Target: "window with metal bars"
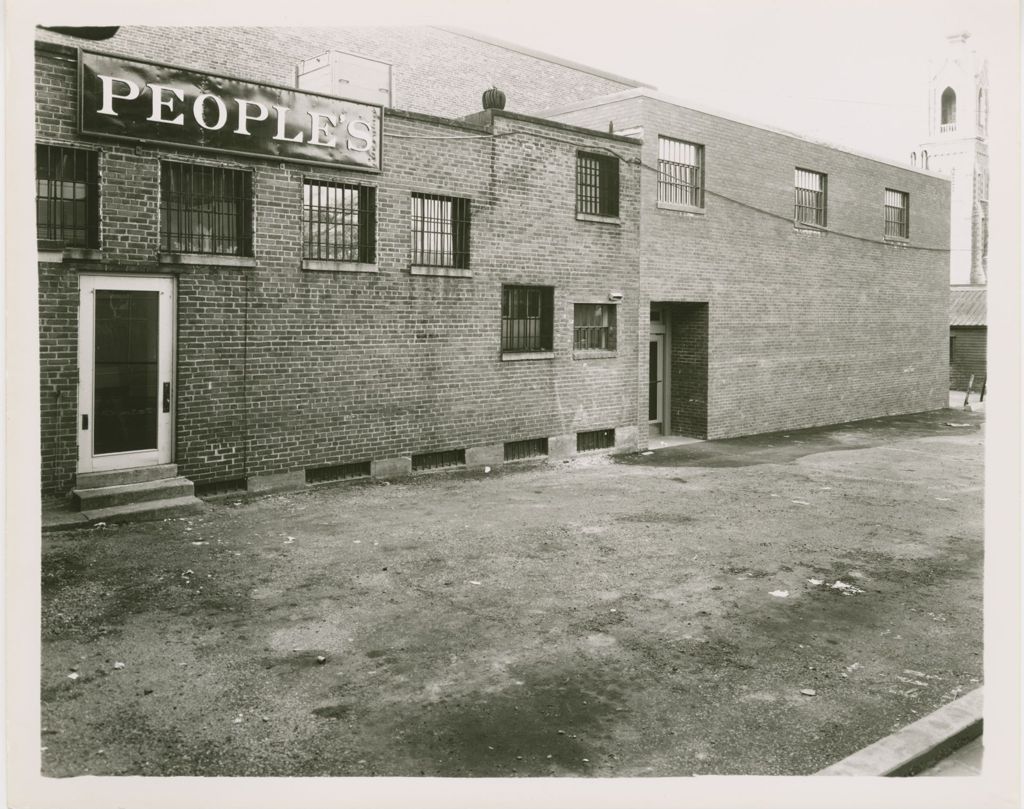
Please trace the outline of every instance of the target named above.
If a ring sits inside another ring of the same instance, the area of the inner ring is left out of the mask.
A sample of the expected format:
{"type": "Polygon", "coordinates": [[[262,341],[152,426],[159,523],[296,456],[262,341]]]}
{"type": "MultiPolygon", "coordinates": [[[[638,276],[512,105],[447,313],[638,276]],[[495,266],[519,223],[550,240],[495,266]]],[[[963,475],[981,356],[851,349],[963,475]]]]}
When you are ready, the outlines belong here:
{"type": "Polygon", "coordinates": [[[502,319],[501,346],[503,352],[536,352],[551,351],[553,344],[553,287],[502,286],[502,319]]]}
{"type": "Polygon", "coordinates": [[[303,185],[302,249],[304,258],[310,259],[367,263],[375,263],[375,204],[376,189],[370,186],[352,185],[306,179],[303,185]]]}
{"type": "Polygon", "coordinates": [[[658,200],[663,202],[704,208],[704,146],[662,136],[659,136],[659,165],[658,200]]]}
{"type": "Polygon", "coordinates": [[[886,188],[885,193],[885,237],[909,238],[909,193],[886,188]]]}
{"type": "Polygon", "coordinates": [[[577,155],[577,213],[613,217],[619,215],[619,162],[617,157],[580,151],[577,155]]]}
{"type": "Polygon", "coordinates": [[[616,306],[612,304],[600,304],[578,303],[574,305],[574,349],[584,350],[593,349],[614,350],[616,346],[616,306]]]}
{"type": "Polygon", "coordinates": [[[36,206],[37,240],[69,247],[99,248],[98,186],[97,155],[95,151],[51,145],[36,144],[36,206]]]}
{"type": "Polygon", "coordinates": [[[577,452],[584,452],[599,449],[610,448],[615,446],[615,428],[580,432],[577,433],[577,452]]]}
{"type": "Polygon", "coordinates": [[[798,168],[795,171],[795,219],[797,223],[814,225],[822,227],[827,226],[827,175],[798,168]]]}
{"type": "Polygon", "coordinates": [[[412,265],[469,269],[470,233],[470,199],[458,198],[426,194],[413,193],[411,199],[412,265]]]}
{"type": "Polygon", "coordinates": [[[250,171],[164,161],[161,165],[160,243],[163,252],[194,253],[243,256],[252,256],[252,176],[250,171]]]}

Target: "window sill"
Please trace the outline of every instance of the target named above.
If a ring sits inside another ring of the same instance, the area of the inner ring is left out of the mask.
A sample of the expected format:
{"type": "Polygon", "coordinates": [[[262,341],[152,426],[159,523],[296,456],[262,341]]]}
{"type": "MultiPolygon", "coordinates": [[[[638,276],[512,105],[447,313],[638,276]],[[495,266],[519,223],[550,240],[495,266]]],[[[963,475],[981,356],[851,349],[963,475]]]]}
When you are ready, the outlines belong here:
{"type": "Polygon", "coordinates": [[[98,249],[74,247],[65,247],[59,244],[40,244],[37,250],[39,262],[62,263],[65,259],[76,260],[85,260],[98,261],[103,259],[102,251],[98,249]]]}
{"type": "Polygon", "coordinates": [[[806,233],[823,234],[828,232],[827,226],[821,226],[808,223],[794,223],[794,231],[806,233]]]}
{"type": "Polygon", "coordinates": [[[451,267],[444,267],[421,265],[410,265],[410,275],[446,277],[454,277],[469,278],[473,277],[471,270],[451,267]]]}
{"type": "Polygon", "coordinates": [[[301,265],[301,269],[307,271],[320,271],[350,273],[378,273],[378,268],[376,264],[334,260],[312,259],[302,259],[301,265]]]}
{"type": "Polygon", "coordinates": [[[244,267],[256,267],[256,262],[254,257],[224,255],[214,254],[182,253],[160,253],[158,258],[159,264],[182,265],[244,267]]]}
{"type": "Polygon", "coordinates": [[[508,352],[502,351],[501,358],[502,361],[520,361],[543,360],[554,360],[554,352],[550,351],[526,352],[508,352]]]}
{"type": "Polygon", "coordinates": [[[657,201],[657,208],[660,209],[674,211],[702,216],[706,214],[706,209],[703,207],[693,206],[679,203],[675,203],[664,201],[657,201]]]}
{"type": "Polygon", "coordinates": [[[885,243],[893,246],[897,246],[901,247],[909,245],[910,241],[909,237],[888,236],[884,236],[883,239],[885,243]]]}
{"type": "Polygon", "coordinates": [[[621,225],[622,221],[620,216],[600,215],[577,212],[576,219],[580,221],[598,222],[601,223],[621,225]]]}
{"type": "Polygon", "coordinates": [[[618,356],[617,349],[605,350],[607,349],[580,349],[573,351],[573,360],[580,360],[603,359],[613,359],[618,356]]]}

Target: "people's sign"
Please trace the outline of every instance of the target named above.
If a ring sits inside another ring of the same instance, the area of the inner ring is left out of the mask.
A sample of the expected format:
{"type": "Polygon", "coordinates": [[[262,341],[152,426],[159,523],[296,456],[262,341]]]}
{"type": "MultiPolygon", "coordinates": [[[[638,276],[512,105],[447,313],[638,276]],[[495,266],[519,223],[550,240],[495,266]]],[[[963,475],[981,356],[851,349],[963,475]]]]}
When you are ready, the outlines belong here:
{"type": "Polygon", "coordinates": [[[82,50],[80,54],[80,126],[83,133],[220,151],[378,171],[381,166],[381,132],[382,108],[374,105],[154,63],[131,60],[82,50]]]}

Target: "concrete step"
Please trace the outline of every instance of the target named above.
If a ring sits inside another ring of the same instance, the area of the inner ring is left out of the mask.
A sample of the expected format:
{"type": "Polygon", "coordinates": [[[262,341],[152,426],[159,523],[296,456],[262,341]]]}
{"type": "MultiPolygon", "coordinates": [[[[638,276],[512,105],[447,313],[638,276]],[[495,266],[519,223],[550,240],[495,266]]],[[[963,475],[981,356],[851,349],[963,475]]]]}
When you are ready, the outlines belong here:
{"type": "Polygon", "coordinates": [[[76,477],[76,489],[83,489],[100,488],[130,484],[177,477],[178,471],[176,464],[163,464],[165,465],[149,466],[127,469],[85,473],[79,473],[76,477]]]}
{"type": "Polygon", "coordinates": [[[91,523],[100,522],[131,522],[161,519],[199,513],[205,509],[205,503],[194,496],[185,496],[165,499],[118,505],[107,508],[93,509],[81,513],[91,523]]]}
{"type": "Polygon", "coordinates": [[[105,508],[194,495],[194,487],[192,481],[183,477],[170,478],[96,488],[76,489],[73,492],[75,502],[81,511],[91,511],[105,508]]]}

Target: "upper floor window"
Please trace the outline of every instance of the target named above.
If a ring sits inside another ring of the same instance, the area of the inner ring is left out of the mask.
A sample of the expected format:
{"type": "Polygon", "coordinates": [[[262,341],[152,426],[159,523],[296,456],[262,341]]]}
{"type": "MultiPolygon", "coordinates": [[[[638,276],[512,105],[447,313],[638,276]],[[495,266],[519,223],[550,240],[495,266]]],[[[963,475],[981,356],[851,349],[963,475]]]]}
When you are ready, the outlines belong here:
{"type": "Polygon", "coordinates": [[[252,174],[248,171],[188,163],[162,162],[161,167],[160,231],[160,249],[164,252],[201,253],[221,255],[252,256],[252,174]]]}
{"type": "Polygon", "coordinates": [[[909,238],[909,193],[886,188],[885,193],[885,237],[909,238]]]}
{"type": "Polygon", "coordinates": [[[303,182],[302,250],[304,258],[310,259],[368,263],[375,263],[375,205],[376,189],[370,186],[351,185],[308,179],[303,182]]]}
{"type": "Polygon", "coordinates": [[[956,93],[951,87],[947,87],[943,92],[941,96],[941,106],[940,131],[953,131],[956,127],[956,93]]]}
{"type": "Polygon", "coordinates": [[[701,145],[659,136],[659,164],[658,201],[701,208],[704,208],[704,147],[701,145]]]}
{"type": "Polygon", "coordinates": [[[823,227],[827,226],[827,175],[803,169],[797,168],[795,172],[795,221],[800,224],[807,224],[823,227]]]}
{"type": "Polygon", "coordinates": [[[577,213],[602,216],[616,217],[619,213],[619,162],[617,157],[580,151],[577,155],[577,213]]]}
{"type": "Polygon", "coordinates": [[[36,215],[38,240],[59,243],[67,247],[99,248],[98,187],[97,155],[95,151],[65,147],[36,144],[36,215]]]}
{"type": "Polygon", "coordinates": [[[417,265],[469,269],[470,229],[470,199],[424,194],[412,193],[411,205],[412,264],[417,265]]]}
{"type": "Polygon", "coordinates": [[[533,352],[552,351],[553,341],[553,288],[549,287],[507,285],[502,287],[502,319],[501,346],[503,352],[533,352]]]}
{"type": "Polygon", "coordinates": [[[576,303],[574,307],[574,349],[583,350],[589,349],[612,350],[616,349],[616,337],[615,333],[616,317],[616,305],[610,304],[576,303]]]}

